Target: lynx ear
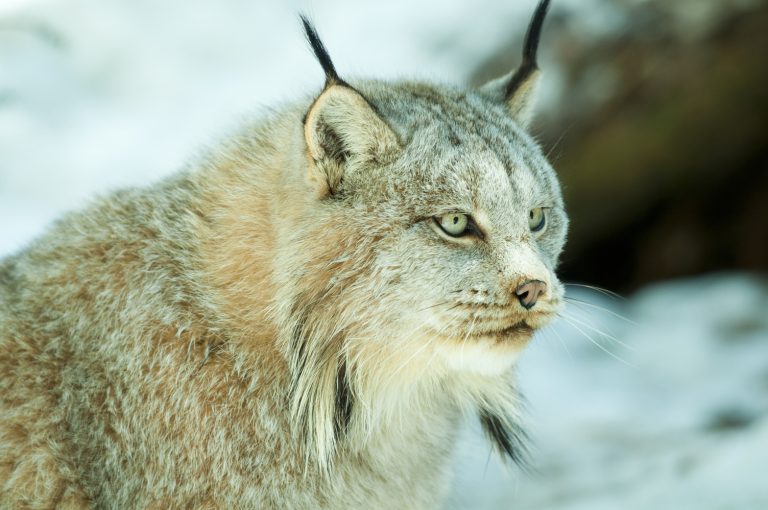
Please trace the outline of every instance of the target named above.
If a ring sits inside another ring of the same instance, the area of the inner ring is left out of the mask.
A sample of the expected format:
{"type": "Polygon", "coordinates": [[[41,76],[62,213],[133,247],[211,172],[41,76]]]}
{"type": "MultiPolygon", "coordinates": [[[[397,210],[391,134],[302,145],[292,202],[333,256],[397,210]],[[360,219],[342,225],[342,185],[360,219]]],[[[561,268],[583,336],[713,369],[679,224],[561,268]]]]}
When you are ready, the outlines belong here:
{"type": "Polygon", "coordinates": [[[315,101],[306,116],[304,127],[305,140],[310,158],[310,180],[317,185],[320,195],[333,194],[340,184],[345,170],[351,165],[361,165],[367,163],[384,163],[398,148],[397,138],[394,133],[360,94],[349,86],[334,84],[325,89],[315,101]]]}
{"type": "Polygon", "coordinates": [[[310,162],[309,180],[316,188],[320,196],[332,195],[339,187],[345,170],[350,164],[382,163],[392,156],[399,146],[397,137],[371,104],[356,90],[338,76],[327,51],[310,22],[301,16],[307,38],[326,75],[325,88],[312,104],[304,119],[304,134],[310,162]]]}
{"type": "Polygon", "coordinates": [[[517,122],[525,128],[529,126],[533,117],[539,76],[539,71],[537,63],[537,53],[543,22],[546,16],[549,5],[549,0],[541,0],[537,6],[526,33],[523,48],[523,59],[521,65],[515,70],[482,86],[481,91],[497,100],[505,102],[509,109],[510,113],[517,122]]]}

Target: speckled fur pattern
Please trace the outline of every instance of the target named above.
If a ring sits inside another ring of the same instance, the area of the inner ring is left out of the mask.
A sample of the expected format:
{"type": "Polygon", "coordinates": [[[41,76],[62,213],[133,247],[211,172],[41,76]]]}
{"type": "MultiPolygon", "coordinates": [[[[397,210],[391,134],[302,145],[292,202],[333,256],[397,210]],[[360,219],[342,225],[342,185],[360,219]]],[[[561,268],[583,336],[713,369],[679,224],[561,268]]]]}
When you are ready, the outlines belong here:
{"type": "Polygon", "coordinates": [[[554,272],[568,225],[556,176],[533,139],[525,132],[528,94],[502,99],[489,88],[478,91],[414,82],[353,81],[328,85],[319,96],[291,104],[253,122],[188,169],[153,186],[113,192],[62,218],[22,252],[0,261],[0,508],[394,508],[436,508],[448,488],[450,452],[463,419],[480,414],[501,454],[519,431],[518,399],[513,376],[514,362],[533,330],[544,325],[560,309],[563,291],[554,272]],[[481,238],[447,239],[432,218],[452,211],[470,213],[484,233],[481,238]],[[532,310],[523,309],[513,293],[518,283],[533,278],[547,282],[548,293],[532,310]],[[538,235],[529,230],[528,213],[534,207],[547,207],[547,228],[538,235]]]}

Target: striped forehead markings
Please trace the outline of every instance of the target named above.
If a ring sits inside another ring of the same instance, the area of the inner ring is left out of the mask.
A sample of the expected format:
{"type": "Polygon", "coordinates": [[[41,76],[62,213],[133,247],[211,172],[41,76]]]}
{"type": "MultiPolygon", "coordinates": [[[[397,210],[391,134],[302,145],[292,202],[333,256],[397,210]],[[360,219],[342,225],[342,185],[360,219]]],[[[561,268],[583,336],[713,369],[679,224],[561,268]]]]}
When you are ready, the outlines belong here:
{"type": "Polygon", "coordinates": [[[408,113],[417,120],[426,118],[440,124],[445,131],[452,146],[463,144],[470,150],[484,149],[495,156],[504,168],[511,186],[518,196],[520,191],[514,171],[520,166],[520,161],[532,175],[535,181],[548,192],[552,191],[550,182],[540,171],[538,158],[531,152],[531,148],[520,133],[510,125],[512,121],[505,110],[493,107],[480,98],[464,94],[447,96],[426,86],[416,86],[409,90],[411,99],[408,113]]]}

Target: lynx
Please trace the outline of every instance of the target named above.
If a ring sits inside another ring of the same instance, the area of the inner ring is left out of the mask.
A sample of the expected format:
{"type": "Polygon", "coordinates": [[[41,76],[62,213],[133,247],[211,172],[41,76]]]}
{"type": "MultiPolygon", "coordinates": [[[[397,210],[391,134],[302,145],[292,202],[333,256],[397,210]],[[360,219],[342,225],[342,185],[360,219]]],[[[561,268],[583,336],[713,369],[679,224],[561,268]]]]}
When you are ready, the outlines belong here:
{"type": "Polygon", "coordinates": [[[67,215],[23,251],[0,261],[0,508],[433,508],[440,505],[450,483],[450,456],[459,428],[467,417],[477,416],[499,454],[520,461],[524,448],[514,370],[516,360],[536,330],[549,322],[562,305],[563,288],[554,273],[568,224],[556,175],[527,129],[532,116],[538,72],[537,47],[549,2],[538,4],[524,42],[520,68],[476,90],[409,81],[343,80],[310,22],[302,18],[309,42],[326,75],[323,91],[254,121],[190,168],[152,186],[115,192],[67,215]]]}

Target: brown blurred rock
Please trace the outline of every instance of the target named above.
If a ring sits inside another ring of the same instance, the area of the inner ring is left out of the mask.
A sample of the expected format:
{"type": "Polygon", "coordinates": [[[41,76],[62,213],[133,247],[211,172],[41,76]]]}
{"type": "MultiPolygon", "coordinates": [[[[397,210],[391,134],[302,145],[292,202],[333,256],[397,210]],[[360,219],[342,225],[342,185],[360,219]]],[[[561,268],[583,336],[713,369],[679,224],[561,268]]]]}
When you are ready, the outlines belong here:
{"type": "MultiPolygon", "coordinates": [[[[727,269],[768,270],[768,56],[768,3],[728,0],[666,2],[662,0],[634,1],[612,2],[614,27],[598,34],[580,31],[574,19],[579,13],[556,12],[545,38],[555,54],[549,59],[560,64],[561,92],[538,127],[539,137],[550,151],[563,182],[572,228],[562,267],[563,277],[626,291],[653,280],[727,269]]],[[[510,65],[505,51],[489,60],[475,73],[478,83],[510,65]]]]}

